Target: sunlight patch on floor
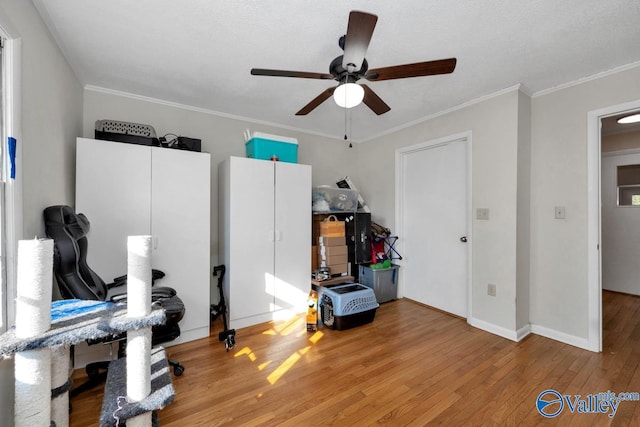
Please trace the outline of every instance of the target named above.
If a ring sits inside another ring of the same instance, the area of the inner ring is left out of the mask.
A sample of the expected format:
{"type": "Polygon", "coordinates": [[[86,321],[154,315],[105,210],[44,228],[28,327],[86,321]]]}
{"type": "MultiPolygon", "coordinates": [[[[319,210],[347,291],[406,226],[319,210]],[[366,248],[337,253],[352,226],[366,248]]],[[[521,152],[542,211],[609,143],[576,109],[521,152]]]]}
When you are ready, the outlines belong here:
{"type": "Polygon", "coordinates": [[[299,358],[311,348],[308,346],[294,353],[290,356],[267,377],[267,381],[271,384],[275,384],[299,359],[299,358]]]}
{"type": "Polygon", "coordinates": [[[265,369],[265,368],[271,364],[271,361],[267,361],[267,362],[262,363],[258,365],[258,369],[261,371],[265,369]]]}
{"type": "Polygon", "coordinates": [[[321,331],[316,331],[309,339],[309,340],[312,344],[316,344],[324,335],[321,331]]]}
{"type": "Polygon", "coordinates": [[[249,359],[253,362],[255,362],[257,358],[256,357],[256,356],[249,347],[244,347],[239,351],[234,354],[234,357],[240,357],[244,355],[247,355],[249,359]]]}
{"type": "Polygon", "coordinates": [[[286,320],[278,322],[274,322],[272,328],[267,330],[262,333],[264,335],[278,335],[285,336],[289,334],[298,330],[303,330],[303,323],[304,321],[302,317],[298,315],[290,317],[286,320]]]}
{"type": "MultiPolygon", "coordinates": [[[[298,360],[311,349],[311,347],[319,342],[324,335],[322,331],[316,331],[312,334],[306,330],[306,318],[298,315],[281,322],[274,324],[270,324],[271,328],[263,332],[262,335],[278,336],[286,336],[294,333],[296,337],[300,337],[305,334],[309,336],[308,341],[312,344],[306,346],[290,355],[287,359],[274,369],[265,379],[271,384],[274,384],[293,367],[298,360]]],[[[258,362],[258,357],[249,347],[245,347],[235,353],[234,357],[239,357],[246,356],[253,362],[258,362]]],[[[258,364],[256,368],[260,371],[265,371],[274,361],[268,360],[258,364]]]]}

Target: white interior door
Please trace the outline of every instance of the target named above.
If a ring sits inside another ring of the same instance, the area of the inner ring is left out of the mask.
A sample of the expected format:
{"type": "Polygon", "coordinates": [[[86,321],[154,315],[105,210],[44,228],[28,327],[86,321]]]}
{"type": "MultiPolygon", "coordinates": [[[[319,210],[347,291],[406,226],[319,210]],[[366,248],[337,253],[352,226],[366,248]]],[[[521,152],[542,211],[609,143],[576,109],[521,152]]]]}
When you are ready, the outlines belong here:
{"type": "Polygon", "coordinates": [[[468,219],[467,173],[468,143],[466,137],[453,140],[422,144],[402,151],[399,155],[400,203],[401,227],[400,236],[403,241],[403,264],[401,276],[404,296],[425,304],[466,318],[468,293],[467,259],[468,255],[466,239],[468,219]]]}

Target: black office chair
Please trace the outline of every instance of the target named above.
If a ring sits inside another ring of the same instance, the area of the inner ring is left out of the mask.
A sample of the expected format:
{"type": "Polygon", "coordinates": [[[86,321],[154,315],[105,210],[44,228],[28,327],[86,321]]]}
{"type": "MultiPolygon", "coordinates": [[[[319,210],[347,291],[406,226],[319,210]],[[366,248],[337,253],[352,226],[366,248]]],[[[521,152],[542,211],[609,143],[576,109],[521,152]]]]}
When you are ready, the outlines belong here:
{"type": "MultiPolygon", "coordinates": [[[[54,241],[54,273],[61,296],[65,299],[76,299],[121,302],[126,302],[126,293],[118,293],[118,288],[126,284],[126,275],[116,278],[113,283],[107,284],[87,265],[88,242],[86,237],[91,226],[85,215],[76,213],[69,205],[48,206],[44,211],[45,234],[54,241]]],[[[166,313],[166,323],[152,327],[152,347],[175,339],[181,334],[178,322],[184,317],[185,307],[173,288],[152,286],[152,303],[162,305],[166,313]]],[[[70,392],[71,397],[106,380],[106,371],[109,361],[91,363],[85,367],[89,380],[70,392]]],[[[123,357],[125,353],[126,333],[102,339],[88,341],[89,345],[117,341],[119,344],[118,357],[123,357]]],[[[184,367],[176,361],[169,360],[175,375],[179,377],[184,371],[184,367]]],[[[164,276],[164,272],[153,269],[152,274],[153,283],[164,276]]]]}

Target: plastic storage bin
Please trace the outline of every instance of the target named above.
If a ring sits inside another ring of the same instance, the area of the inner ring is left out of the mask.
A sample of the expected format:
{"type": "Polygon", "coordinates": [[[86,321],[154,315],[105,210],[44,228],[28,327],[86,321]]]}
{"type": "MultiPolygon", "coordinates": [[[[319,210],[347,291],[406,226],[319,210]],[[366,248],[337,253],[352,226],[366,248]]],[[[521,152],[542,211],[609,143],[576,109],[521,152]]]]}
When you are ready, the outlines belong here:
{"type": "Polygon", "coordinates": [[[358,201],[359,193],[354,190],[341,188],[337,188],[325,185],[316,187],[313,190],[313,212],[327,212],[356,211],[358,207],[358,201]]]}
{"type": "Polygon", "coordinates": [[[245,144],[246,152],[246,157],[265,160],[275,160],[292,163],[297,163],[298,144],[297,139],[256,132],[253,135],[245,144]]]}
{"type": "Polygon", "coordinates": [[[397,298],[397,283],[399,266],[392,263],[390,268],[378,269],[373,269],[367,265],[359,265],[359,282],[373,290],[378,303],[388,302],[397,298]]]}

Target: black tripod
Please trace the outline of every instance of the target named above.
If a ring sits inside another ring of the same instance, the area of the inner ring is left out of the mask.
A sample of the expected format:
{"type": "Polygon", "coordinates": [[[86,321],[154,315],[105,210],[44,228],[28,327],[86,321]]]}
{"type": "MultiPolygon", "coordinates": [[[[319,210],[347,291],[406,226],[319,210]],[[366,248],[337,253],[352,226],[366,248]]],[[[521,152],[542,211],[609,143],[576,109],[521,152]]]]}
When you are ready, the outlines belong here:
{"type": "Polygon", "coordinates": [[[224,275],[226,271],[225,265],[214,266],[213,275],[218,277],[218,284],[220,299],[218,304],[212,304],[210,308],[211,320],[212,321],[216,320],[221,313],[223,320],[223,324],[224,330],[219,333],[219,341],[224,341],[227,352],[228,351],[235,346],[235,329],[228,329],[227,316],[227,308],[224,296],[223,283],[224,275]]]}

